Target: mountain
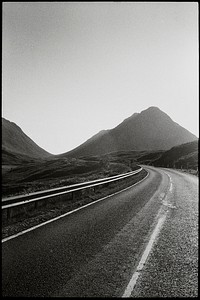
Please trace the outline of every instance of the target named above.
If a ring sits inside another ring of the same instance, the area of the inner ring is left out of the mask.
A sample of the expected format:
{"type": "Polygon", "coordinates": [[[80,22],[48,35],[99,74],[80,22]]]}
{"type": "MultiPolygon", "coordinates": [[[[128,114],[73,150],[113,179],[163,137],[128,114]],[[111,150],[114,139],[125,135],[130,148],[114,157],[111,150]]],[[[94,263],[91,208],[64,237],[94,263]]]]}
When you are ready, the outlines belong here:
{"type": "Polygon", "coordinates": [[[71,151],[61,154],[61,156],[70,157],[76,157],[96,155],[100,155],[116,151],[143,150],[167,150],[177,145],[197,140],[197,137],[181,126],[173,121],[168,115],[156,107],[150,107],[140,113],[135,113],[130,117],[126,119],[116,127],[112,129],[102,131],[71,151]]]}
{"type": "Polygon", "coordinates": [[[47,158],[53,155],[49,153],[40,147],[23,132],[21,128],[14,123],[4,118],[2,118],[2,159],[3,163],[16,162],[20,159],[25,161],[30,159],[31,158],[47,158]]]}

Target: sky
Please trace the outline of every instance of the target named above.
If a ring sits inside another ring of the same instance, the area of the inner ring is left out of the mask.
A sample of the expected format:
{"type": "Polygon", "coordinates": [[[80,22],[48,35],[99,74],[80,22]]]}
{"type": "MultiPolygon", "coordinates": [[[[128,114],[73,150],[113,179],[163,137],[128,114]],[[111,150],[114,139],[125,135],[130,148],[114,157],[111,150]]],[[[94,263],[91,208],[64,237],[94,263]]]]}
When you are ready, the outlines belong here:
{"type": "Polygon", "coordinates": [[[103,129],[111,129],[136,112],[140,112],[151,106],[156,106],[166,113],[176,122],[199,137],[199,116],[198,21],[198,2],[109,2],[3,2],[2,58],[2,116],[20,126],[23,131],[41,147],[53,154],[60,154],[73,149],[103,129]]]}

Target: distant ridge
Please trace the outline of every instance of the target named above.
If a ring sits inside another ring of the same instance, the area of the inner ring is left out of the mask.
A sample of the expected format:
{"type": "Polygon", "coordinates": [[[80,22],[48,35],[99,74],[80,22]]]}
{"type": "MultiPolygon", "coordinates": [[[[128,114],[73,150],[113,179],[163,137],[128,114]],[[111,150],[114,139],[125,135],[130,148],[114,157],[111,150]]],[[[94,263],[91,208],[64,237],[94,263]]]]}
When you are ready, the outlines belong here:
{"type": "Polygon", "coordinates": [[[165,167],[188,168],[196,169],[198,166],[198,140],[195,140],[195,141],[183,144],[173,147],[169,150],[168,150],[161,154],[159,158],[153,161],[152,163],[154,166],[165,167]]]}
{"type": "Polygon", "coordinates": [[[76,157],[96,155],[100,155],[112,152],[118,151],[141,150],[167,150],[175,146],[197,140],[197,137],[175,122],[165,113],[156,107],[152,106],[140,113],[135,113],[113,129],[101,131],[76,148],[68,152],[61,154],[62,157],[76,157]]]}
{"type": "Polygon", "coordinates": [[[52,154],[49,153],[40,147],[24,133],[20,127],[14,123],[4,118],[2,118],[2,148],[4,156],[11,157],[15,155],[19,155],[20,159],[22,157],[29,158],[27,157],[36,158],[46,158],[51,156],[52,154]]]}

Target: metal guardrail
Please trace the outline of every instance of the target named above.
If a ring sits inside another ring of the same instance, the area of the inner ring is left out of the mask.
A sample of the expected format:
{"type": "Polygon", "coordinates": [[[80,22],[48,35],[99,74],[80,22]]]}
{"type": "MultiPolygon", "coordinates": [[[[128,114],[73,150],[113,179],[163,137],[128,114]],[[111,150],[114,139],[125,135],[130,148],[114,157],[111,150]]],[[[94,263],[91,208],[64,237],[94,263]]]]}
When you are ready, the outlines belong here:
{"type": "Polygon", "coordinates": [[[87,182],[84,182],[67,186],[51,189],[43,191],[36,192],[25,195],[21,195],[2,199],[2,210],[7,209],[8,209],[22,205],[28,204],[32,202],[35,202],[58,196],[65,194],[72,193],[72,198],[73,196],[73,192],[79,191],[85,189],[94,187],[95,188],[96,186],[105,184],[132,176],[141,172],[143,168],[140,168],[140,169],[130,172],[105,178],[95,180],[87,182]]]}

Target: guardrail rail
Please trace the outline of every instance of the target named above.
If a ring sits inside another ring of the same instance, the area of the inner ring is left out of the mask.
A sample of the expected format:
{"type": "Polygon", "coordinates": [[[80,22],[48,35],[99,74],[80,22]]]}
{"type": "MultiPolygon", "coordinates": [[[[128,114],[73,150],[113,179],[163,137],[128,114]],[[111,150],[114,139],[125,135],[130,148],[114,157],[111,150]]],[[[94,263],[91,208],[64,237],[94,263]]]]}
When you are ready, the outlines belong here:
{"type": "Polygon", "coordinates": [[[84,189],[93,188],[95,189],[96,186],[107,184],[111,182],[120,180],[137,174],[143,170],[142,166],[141,168],[137,169],[137,170],[109,177],[81,183],[71,185],[42,191],[40,191],[24,195],[15,196],[2,199],[2,210],[7,211],[7,219],[11,218],[11,209],[18,207],[24,205],[22,206],[29,204],[33,202],[35,203],[35,208],[37,208],[37,205],[38,201],[45,200],[45,201],[51,198],[60,196],[66,194],[71,193],[73,199],[73,193],[84,189]]]}

